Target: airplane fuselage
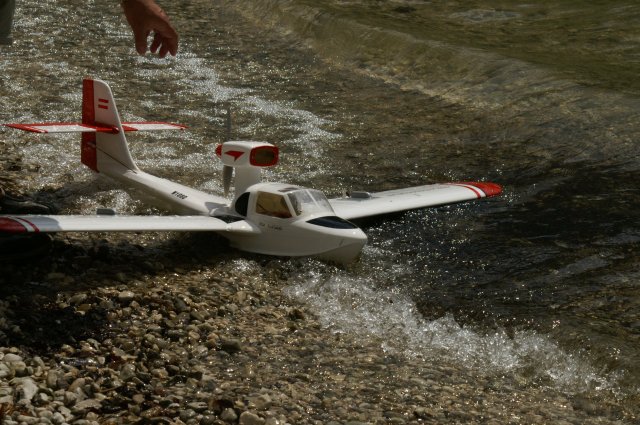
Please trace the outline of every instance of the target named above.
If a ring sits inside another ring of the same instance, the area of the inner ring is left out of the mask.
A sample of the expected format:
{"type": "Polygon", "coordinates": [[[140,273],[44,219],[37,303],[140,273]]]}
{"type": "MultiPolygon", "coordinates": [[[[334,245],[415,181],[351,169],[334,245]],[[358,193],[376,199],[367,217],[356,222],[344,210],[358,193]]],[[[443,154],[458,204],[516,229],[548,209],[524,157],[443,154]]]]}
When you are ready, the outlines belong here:
{"type": "Polygon", "coordinates": [[[338,262],[350,262],[357,258],[367,241],[367,237],[362,230],[350,222],[336,216],[325,196],[320,191],[281,183],[258,183],[250,186],[232,202],[226,199],[141,171],[122,170],[124,172],[106,173],[111,177],[135,189],[149,202],[172,213],[205,215],[223,219],[235,226],[245,224],[255,229],[254,233],[216,232],[230,241],[231,246],[240,250],[255,253],[280,256],[317,256],[323,259],[338,262]]]}

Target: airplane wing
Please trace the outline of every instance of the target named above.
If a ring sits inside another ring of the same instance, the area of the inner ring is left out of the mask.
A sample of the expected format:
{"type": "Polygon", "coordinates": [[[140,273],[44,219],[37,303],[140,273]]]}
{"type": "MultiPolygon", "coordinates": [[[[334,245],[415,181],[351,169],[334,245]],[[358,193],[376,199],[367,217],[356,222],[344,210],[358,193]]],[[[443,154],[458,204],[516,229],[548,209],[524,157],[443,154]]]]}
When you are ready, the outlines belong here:
{"type": "Polygon", "coordinates": [[[386,214],[408,210],[448,204],[488,197],[496,196],[502,192],[502,187],[494,183],[480,182],[435,184],[374,193],[362,192],[352,192],[349,197],[333,199],[328,200],[338,216],[347,219],[354,219],[386,214]]]}
{"type": "MultiPolygon", "coordinates": [[[[118,133],[117,127],[111,126],[104,126],[79,123],[70,123],[54,122],[52,123],[16,124],[4,124],[4,126],[31,132],[42,133],[65,133],[78,132],[83,133],[87,132],[92,133],[100,132],[107,133],[118,133]]],[[[125,132],[134,131],[173,130],[181,130],[187,128],[182,125],[163,122],[123,122],[122,127],[125,132]]]]}
{"type": "Polygon", "coordinates": [[[13,233],[32,233],[43,232],[47,233],[60,232],[125,232],[166,231],[214,231],[220,233],[228,232],[245,233],[260,233],[257,229],[244,220],[228,223],[218,218],[207,216],[139,216],[99,215],[0,215],[0,232],[13,233]]]}

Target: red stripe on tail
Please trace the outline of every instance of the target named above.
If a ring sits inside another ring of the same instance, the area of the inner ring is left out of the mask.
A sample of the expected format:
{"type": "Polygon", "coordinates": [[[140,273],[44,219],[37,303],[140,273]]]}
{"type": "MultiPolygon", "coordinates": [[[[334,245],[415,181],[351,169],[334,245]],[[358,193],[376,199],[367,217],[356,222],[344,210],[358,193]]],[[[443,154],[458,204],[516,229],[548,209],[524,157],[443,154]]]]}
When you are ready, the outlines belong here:
{"type": "MultiPolygon", "coordinates": [[[[95,116],[94,95],[94,82],[90,79],[84,79],[83,84],[82,124],[96,126],[95,116]]],[[[81,138],[81,162],[93,170],[97,172],[96,135],[93,133],[82,133],[81,138]]]]}
{"type": "Polygon", "coordinates": [[[81,162],[88,167],[97,172],[98,172],[97,165],[96,135],[95,133],[82,133],[81,138],[81,162]]]}
{"type": "Polygon", "coordinates": [[[89,79],[83,79],[83,93],[82,116],[82,123],[89,125],[96,125],[95,119],[94,96],[94,87],[93,80],[89,79]]]}

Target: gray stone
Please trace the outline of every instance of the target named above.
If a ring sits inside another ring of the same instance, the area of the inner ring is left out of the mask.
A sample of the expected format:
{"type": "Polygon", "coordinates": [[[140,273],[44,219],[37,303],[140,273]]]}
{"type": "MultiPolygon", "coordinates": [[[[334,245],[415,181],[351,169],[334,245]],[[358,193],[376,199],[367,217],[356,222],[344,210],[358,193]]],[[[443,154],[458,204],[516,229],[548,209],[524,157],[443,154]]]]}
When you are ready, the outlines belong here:
{"type": "Polygon", "coordinates": [[[119,376],[122,380],[126,382],[132,379],[136,376],[136,369],[135,365],[130,363],[126,363],[121,367],[119,376]]]}
{"type": "Polygon", "coordinates": [[[23,361],[22,357],[16,354],[12,353],[6,353],[2,359],[2,361],[5,363],[10,363],[14,362],[23,361]]]}
{"type": "Polygon", "coordinates": [[[87,298],[87,294],[83,293],[80,293],[73,296],[69,299],[69,304],[74,305],[79,305],[84,303],[84,302],[87,298]]]}
{"type": "Polygon", "coordinates": [[[135,294],[131,291],[126,290],[118,293],[118,300],[122,303],[129,303],[134,300],[135,294]]]}
{"type": "Polygon", "coordinates": [[[72,409],[72,413],[76,414],[84,414],[87,410],[100,409],[102,404],[98,400],[92,399],[86,399],[75,404],[72,409]]]}
{"type": "Polygon", "coordinates": [[[63,401],[64,399],[64,405],[67,406],[73,406],[78,400],[78,396],[79,395],[74,392],[69,391],[65,391],[63,401]]]}
{"type": "Polygon", "coordinates": [[[36,417],[32,416],[22,415],[18,415],[16,418],[18,422],[22,424],[23,423],[29,425],[34,425],[41,421],[40,420],[40,419],[36,417]]]}
{"type": "Polygon", "coordinates": [[[84,386],[86,382],[85,378],[76,378],[68,388],[67,390],[71,392],[75,392],[78,389],[84,387],[84,386]]]}
{"type": "Polygon", "coordinates": [[[11,362],[11,366],[13,370],[16,377],[24,377],[30,374],[26,364],[22,361],[11,362]]]}
{"type": "Polygon", "coordinates": [[[237,421],[238,417],[234,409],[230,408],[227,408],[222,411],[220,417],[223,421],[231,423],[237,421]]]}
{"type": "Polygon", "coordinates": [[[226,339],[226,338],[220,340],[220,346],[221,350],[226,352],[230,354],[233,354],[241,351],[242,349],[242,345],[239,339],[226,339]]]}
{"type": "Polygon", "coordinates": [[[239,424],[242,425],[264,425],[265,421],[263,418],[261,418],[254,413],[246,411],[240,415],[239,424]]]}
{"type": "Polygon", "coordinates": [[[180,419],[184,422],[186,422],[191,419],[196,417],[196,412],[192,409],[185,409],[180,411],[180,419]]]}
{"type": "Polygon", "coordinates": [[[270,397],[266,394],[262,394],[252,400],[255,406],[256,410],[262,411],[270,408],[272,404],[272,401],[270,397]]]}
{"type": "Polygon", "coordinates": [[[55,412],[51,418],[51,423],[55,424],[56,425],[61,425],[66,422],[66,421],[63,415],[59,412],[55,412]]]}
{"type": "Polygon", "coordinates": [[[2,363],[0,363],[0,379],[10,380],[10,379],[14,377],[15,372],[12,367],[11,368],[8,364],[2,363]]]}
{"type": "Polygon", "coordinates": [[[62,375],[62,373],[56,370],[50,369],[47,374],[46,381],[47,387],[54,390],[58,388],[58,381],[62,375]]]}
{"type": "Polygon", "coordinates": [[[31,401],[35,395],[38,391],[38,387],[34,381],[29,377],[25,377],[23,378],[14,378],[12,382],[16,387],[19,395],[19,399],[22,400],[31,401]]]}

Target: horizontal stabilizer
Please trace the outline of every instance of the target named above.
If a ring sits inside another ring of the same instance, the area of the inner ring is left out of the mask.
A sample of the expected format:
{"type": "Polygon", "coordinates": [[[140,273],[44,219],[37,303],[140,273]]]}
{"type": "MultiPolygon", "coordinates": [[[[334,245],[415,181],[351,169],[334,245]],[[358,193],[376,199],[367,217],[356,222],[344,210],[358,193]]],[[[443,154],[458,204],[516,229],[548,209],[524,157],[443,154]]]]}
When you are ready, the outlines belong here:
{"type": "Polygon", "coordinates": [[[244,233],[254,233],[259,232],[244,220],[228,223],[215,217],[205,216],[129,216],[107,215],[0,215],[0,232],[11,233],[36,233],[41,232],[45,233],[66,232],[142,232],[151,231],[155,232],[166,231],[206,231],[244,233]]]}
{"type": "MultiPolygon", "coordinates": [[[[104,133],[118,133],[118,129],[113,126],[102,126],[77,123],[34,123],[32,124],[4,124],[5,126],[31,132],[42,133],[95,133],[99,132],[104,133]]],[[[125,132],[132,131],[178,130],[186,129],[186,126],[163,122],[123,122],[122,127],[125,132]]]]}
{"type": "Polygon", "coordinates": [[[368,217],[421,208],[444,205],[487,197],[496,196],[501,193],[502,188],[495,183],[479,182],[458,183],[435,184],[374,193],[360,192],[355,193],[350,197],[334,199],[329,200],[336,214],[344,219],[354,219],[368,217]]]}

